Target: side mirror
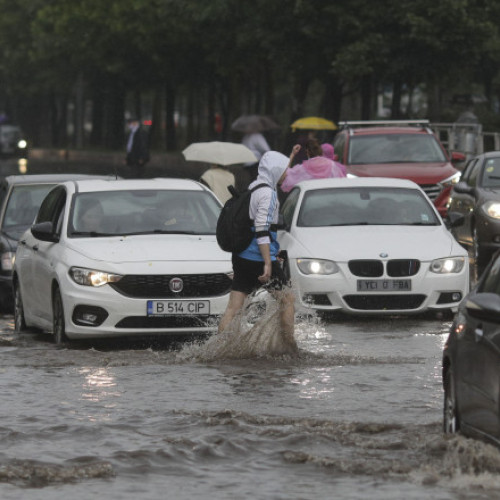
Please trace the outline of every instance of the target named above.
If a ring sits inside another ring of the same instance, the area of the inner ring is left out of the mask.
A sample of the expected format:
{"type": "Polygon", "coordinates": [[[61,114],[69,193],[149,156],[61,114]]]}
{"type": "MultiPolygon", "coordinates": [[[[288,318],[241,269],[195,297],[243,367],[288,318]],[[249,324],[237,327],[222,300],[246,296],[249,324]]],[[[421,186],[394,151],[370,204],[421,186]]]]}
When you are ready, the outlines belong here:
{"type": "Polygon", "coordinates": [[[453,163],[458,162],[462,162],[466,160],[466,156],[464,153],[456,152],[451,152],[451,162],[453,163]]]}
{"type": "Polygon", "coordinates": [[[461,181],[454,185],[452,190],[458,193],[463,194],[473,195],[474,191],[474,188],[470,186],[465,182],[464,181],[461,181]]]}
{"type": "Polygon", "coordinates": [[[466,300],[465,308],[470,316],[476,319],[483,320],[500,324],[500,296],[494,293],[479,293],[466,300]]]}
{"type": "Polygon", "coordinates": [[[464,224],[465,218],[463,215],[457,212],[448,212],[447,214],[447,218],[448,222],[447,226],[451,228],[452,227],[456,227],[461,226],[464,224]]]}
{"type": "Polygon", "coordinates": [[[51,242],[55,243],[59,241],[59,237],[54,234],[53,228],[53,224],[50,222],[43,222],[33,225],[31,228],[31,232],[35,238],[42,241],[51,242]]]}

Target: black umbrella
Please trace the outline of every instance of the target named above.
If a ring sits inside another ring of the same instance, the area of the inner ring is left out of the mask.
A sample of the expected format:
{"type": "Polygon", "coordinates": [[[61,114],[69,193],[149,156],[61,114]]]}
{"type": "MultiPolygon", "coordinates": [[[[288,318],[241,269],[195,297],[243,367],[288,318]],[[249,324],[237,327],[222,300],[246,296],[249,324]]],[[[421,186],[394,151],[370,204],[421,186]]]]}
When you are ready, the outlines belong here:
{"type": "Polygon", "coordinates": [[[280,127],[276,122],[269,117],[264,115],[242,115],[233,122],[231,126],[231,130],[243,133],[254,133],[272,130],[275,129],[279,129],[280,127]]]}

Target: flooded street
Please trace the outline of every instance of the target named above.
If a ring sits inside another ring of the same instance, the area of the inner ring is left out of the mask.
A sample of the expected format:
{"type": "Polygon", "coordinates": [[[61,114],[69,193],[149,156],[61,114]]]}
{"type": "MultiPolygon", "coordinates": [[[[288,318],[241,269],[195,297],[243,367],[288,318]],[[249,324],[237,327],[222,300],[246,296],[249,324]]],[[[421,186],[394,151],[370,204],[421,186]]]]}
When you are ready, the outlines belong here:
{"type": "Polygon", "coordinates": [[[1,318],[1,413],[0,498],[5,499],[85,499],[91,496],[122,498],[313,499],[323,498],[370,499],[486,499],[500,494],[500,451],[486,444],[460,437],[444,437],[441,431],[442,396],[441,375],[441,352],[450,322],[422,318],[346,319],[325,323],[309,318],[297,323],[298,356],[243,359],[216,359],[208,353],[213,338],[203,345],[137,342],[78,344],[57,348],[47,336],[34,333],[14,335],[12,316],[1,318]]]}

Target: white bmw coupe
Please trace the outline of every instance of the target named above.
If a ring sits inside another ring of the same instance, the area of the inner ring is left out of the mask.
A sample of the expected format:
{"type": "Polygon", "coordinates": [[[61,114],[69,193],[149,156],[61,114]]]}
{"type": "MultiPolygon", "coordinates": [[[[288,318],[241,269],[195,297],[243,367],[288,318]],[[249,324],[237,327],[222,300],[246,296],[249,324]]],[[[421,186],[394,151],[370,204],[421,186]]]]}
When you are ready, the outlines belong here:
{"type": "Polygon", "coordinates": [[[219,316],[224,312],[229,296],[232,272],[230,254],[219,249],[214,235],[221,206],[211,191],[195,181],[175,179],[129,180],[88,180],[65,182],[52,189],[42,203],[34,225],[21,236],[16,254],[13,276],[16,332],[33,326],[53,333],[57,344],[69,339],[206,332],[215,330],[219,316]]]}
{"type": "Polygon", "coordinates": [[[373,314],[416,313],[428,310],[455,310],[469,290],[469,263],[467,253],[456,241],[444,224],[437,210],[419,186],[411,181],[386,178],[342,178],[314,180],[301,182],[291,191],[282,207],[283,226],[278,235],[281,248],[287,252],[288,259],[287,266],[300,306],[319,311],[341,311],[354,314],[373,314]]]}

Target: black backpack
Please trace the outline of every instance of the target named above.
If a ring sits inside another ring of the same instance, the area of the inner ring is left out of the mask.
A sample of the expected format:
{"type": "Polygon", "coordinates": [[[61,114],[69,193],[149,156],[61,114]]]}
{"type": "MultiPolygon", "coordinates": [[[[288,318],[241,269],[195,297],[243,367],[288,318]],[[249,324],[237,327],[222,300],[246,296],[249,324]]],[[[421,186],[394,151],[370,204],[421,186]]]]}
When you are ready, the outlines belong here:
{"type": "Polygon", "coordinates": [[[232,186],[227,187],[233,196],[227,201],[222,209],[217,222],[216,233],[216,239],[221,249],[228,252],[238,253],[244,250],[249,246],[254,234],[252,231],[253,222],[250,218],[249,214],[249,210],[251,194],[256,190],[262,187],[269,186],[264,183],[256,186],[239,194],[232,186]]]}

